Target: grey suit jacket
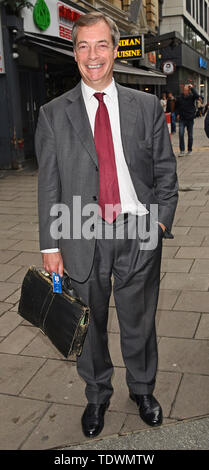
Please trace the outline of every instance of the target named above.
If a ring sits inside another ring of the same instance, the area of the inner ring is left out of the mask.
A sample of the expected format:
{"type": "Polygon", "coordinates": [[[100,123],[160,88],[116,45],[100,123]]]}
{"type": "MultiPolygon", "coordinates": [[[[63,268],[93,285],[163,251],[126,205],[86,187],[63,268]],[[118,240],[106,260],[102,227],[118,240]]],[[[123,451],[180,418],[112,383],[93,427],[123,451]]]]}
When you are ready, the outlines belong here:
{"type": "MultiPolygon", "coordinates": [[[[89,223],[95,222],[85,210],[85,216],[82,211],[86,204],[97,204],[99,193],[99,176],[97,156],[92,133],[81,90],[80,82],[75,88],[46,104],[40,108],[39,117],[35,139],[36,151],[39,167],[39,209],[40,249],[60,248],[63,258],[65,267],[73,279],[83,282],[89,275],[93,260],[95,245],[95,237],[86,239],[79,228],[80,218],[82,213],[82,222],[89,223]],[[51,207],[57,203],[65,204],[70,218],[65,228],[65,238],[55,239],[51,236],[50,230],[51,224],[59,215],[55,210],[54,215],[50,215],[51,207]]],[[[158,220],[170,231],[174,217],[178,196],[176,169],[176,160],[173,153],[165,117],[159,101],[156,96],[124,87],[117,84],[123,149],[126,160],[135,190],[138,198],[149,210],[150,204],[158,204],[159,210],[158,220]]]]}

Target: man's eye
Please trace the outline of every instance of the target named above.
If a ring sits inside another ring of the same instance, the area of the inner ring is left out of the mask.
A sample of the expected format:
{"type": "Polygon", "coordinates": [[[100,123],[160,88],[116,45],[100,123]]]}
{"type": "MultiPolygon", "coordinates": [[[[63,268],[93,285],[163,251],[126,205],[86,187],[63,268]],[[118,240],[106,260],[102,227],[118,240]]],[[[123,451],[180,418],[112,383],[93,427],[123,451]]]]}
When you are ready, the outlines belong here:
{"type": "Polygon", "coordinates": [[[88,46],[86,45],[81,45],[80,47],[79,45],[79,50],[86,50],[88,46]]]}

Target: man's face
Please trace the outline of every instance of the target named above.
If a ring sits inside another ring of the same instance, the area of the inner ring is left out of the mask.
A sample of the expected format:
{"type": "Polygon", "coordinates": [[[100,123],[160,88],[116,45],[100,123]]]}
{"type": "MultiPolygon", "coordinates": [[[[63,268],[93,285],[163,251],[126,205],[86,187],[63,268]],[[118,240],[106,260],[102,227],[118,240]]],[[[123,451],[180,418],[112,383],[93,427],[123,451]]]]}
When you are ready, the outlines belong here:
{"type": "Polygon", "coordinates": [[[118,45],[114,49],[113,45],[112,38],[109,26],[102,20],[95,24],[88,26],[78,27],[76,45],[74,52],[75,59],[77,63],[82,78],[85,83],[96,90],[100,91],[107,87],[112,82],[114,60],[117,56],[118,45]]]}
{"type": "Polygon", "coordinates": [[[190,87],[187,85],[185,85],[183,90],[184,96],[188,96],[190,92],[190,87]]]}

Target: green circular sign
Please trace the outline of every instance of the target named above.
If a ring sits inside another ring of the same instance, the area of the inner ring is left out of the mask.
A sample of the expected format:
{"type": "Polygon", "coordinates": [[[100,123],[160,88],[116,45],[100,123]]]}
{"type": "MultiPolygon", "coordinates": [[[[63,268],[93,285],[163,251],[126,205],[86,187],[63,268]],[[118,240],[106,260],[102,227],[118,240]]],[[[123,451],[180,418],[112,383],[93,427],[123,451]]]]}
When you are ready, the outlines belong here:
{"type": "Polygon", "coordinates": [[[37,1],[34,7],[33,14],[34,23],[38,26],[38,28],[42,30],[46,30],[49,27],[50,23],[50,13],[48,8],[44,0],[37,0],[37,1]]]}

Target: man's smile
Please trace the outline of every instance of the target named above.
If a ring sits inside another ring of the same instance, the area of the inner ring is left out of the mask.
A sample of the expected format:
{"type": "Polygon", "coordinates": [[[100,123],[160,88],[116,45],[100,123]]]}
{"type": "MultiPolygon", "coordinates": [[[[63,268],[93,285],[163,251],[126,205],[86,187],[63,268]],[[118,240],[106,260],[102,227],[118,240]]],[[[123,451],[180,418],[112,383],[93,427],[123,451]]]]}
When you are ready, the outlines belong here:
{"type": "Polygon", "coordinates": [[[96,69],[101,68],[103,64],[99,64],[97,65],[87,65],[87,68],[92,69],[96,69]]]}

